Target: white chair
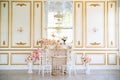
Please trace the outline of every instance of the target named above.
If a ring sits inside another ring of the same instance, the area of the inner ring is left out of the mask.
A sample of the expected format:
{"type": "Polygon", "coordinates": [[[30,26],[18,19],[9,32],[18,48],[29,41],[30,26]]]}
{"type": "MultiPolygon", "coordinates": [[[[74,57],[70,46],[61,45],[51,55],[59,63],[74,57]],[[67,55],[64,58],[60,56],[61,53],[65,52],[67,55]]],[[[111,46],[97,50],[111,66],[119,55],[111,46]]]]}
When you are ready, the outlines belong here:
{"type": "Polygon", "coordinates": [[[73,64],[68,64],[66,65],[62,65],[62,74],[66,73],[65,72],[69,74],[70,77],[72,72],[73,73],[76,75],[76,66],[73,64]]]}
{"type": "Polygon", "coordinates": [[[51,59],[51,55],[50,57],[49,53],[45,52],[46,53],[43,53],[41,58],[42,62],[41,66],[40,64],[39,67],[39,74],[42,73],[43,78],[45,73],[50,73],[50,77],[51,76],[52,70],[51,59]]]}
{"type": "Polygon", "coordinates": [[[72,60],[72,51],[70,51],[67,55],[67,64],[62,66],[62,71],[63,75],[65,71],[66,72],[69,74],[70,77],[72,72],[76,75],[76,68],[74,60],[72,60]]]}

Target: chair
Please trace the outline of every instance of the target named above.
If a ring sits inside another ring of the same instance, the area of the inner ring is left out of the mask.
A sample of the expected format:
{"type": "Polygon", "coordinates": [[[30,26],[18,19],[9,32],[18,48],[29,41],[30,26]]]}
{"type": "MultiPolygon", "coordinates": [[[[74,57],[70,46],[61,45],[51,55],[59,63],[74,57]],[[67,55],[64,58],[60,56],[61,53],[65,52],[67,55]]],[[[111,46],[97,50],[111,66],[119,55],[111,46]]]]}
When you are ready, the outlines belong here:
{"type": "MultiPolygon", "coordinates": [[[[50,73],[50,77],[52,72],[51,57],[48,52],[44,51],[43,55],[42,53],[41,61],[42,59],[42,63],[43,64],[39,65],[39,74],[42,73],[43,78],[45,73],[50,73]]],[[[39,62],[40,62],[40,61],[39,60],[39,62]]]]}
{"type": "Polygon", "coordinates": [[[66,65],[62,65],[62,71],[63,75],[65,71],[66,72],[69,74],[70,77],[72,72],[74,72],[75,76],[76,74],[76,68],[74,60],[72,60],[72,51],[70,51],[67,55],[67,64],[66,65]]]}

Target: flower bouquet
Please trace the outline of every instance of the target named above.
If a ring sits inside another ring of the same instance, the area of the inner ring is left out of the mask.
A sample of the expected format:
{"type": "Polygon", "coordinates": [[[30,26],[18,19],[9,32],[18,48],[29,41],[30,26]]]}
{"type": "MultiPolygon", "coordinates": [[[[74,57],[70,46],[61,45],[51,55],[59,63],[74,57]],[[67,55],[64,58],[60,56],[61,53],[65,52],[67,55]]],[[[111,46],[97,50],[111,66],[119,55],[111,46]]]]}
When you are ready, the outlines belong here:
{"type": "Polygon", "coordinates": [[[39,48],[34,50],[32,56],[33,54],[34,61],[35,63],[38,59],[39,61],[39,59],[42,54],[42,50],[40,50],[39,48]]]}
{"type": "Polygon", "coordinates": [[[25,62],[27,62],[28,66],[28,73],[32,73],[32,66],[33,62],[37,62],[35,61],[39,60],[40,55],[41,57],[42,51],[38,49],[35,49],[31,55],[29,55],[25,58],[25,62]]]}
{"type": "Polygon", "coordinates": [[[43,39],[40,41],[43,46],[44,49],[54,49],[58,43],[56,40],[47,39],[43,39]]]}
{"type": "Polygon", "coordinates": [[[85,64],[86,70],[86,74],[89,74],[90,73],[89,64],[91,60],[91,58],[87,56],[83,56],[82,58],[82,62],[85,64]]]}
{"type": "Polygon", "coordinates": [[[91,59],[91,58],[87,56],[83,56],[82,58],[82,62],[86,65],[88,63],[90,63],[91,59]]]}
{"type": "Polygon", "coordinates": [[[30,55],[26,57],[25,60],[27,62],[28,66],[28,73],[32,73],[32,64],[34,60],[34,57],[31,55],[30,55]]]}

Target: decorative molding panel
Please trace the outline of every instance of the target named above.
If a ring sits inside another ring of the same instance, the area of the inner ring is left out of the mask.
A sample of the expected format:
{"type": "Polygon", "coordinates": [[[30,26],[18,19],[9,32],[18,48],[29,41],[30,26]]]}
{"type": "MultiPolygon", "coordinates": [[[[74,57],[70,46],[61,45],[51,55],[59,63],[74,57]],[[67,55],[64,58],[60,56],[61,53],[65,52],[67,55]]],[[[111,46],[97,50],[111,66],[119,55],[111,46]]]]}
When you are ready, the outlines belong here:
{"type": "Polygon", "coordinates": [[[7,1],[0,1],[0,48],[8,48],[9,44],[9,14],[8,16],[9,12],[9,2],[7,1]]]}
{"type": "Polygon", "coordinates": [[[12,23],[11,22],[12,26],[12,29],[11,27],[12,31],[10,32],[12,32],[11,35],[12,39],[11,42],[12,40],[11,45],[13,48],[30,48],[31,46],[31,2],[29,1],[17,1],[19,2],[15,1],[12,1],[12,10],[11,8],[12,12],[12,17],[11,15],[12,21],[11,19],[12,23]]]}
{"type": "Polygon", "coordinates": [[[86,43],[85,41],[86,44],[85,44],[87,48],[104,48],[105,46],[105,3],[102,1],[97,2],[99,1],[95,2],[96,1],[88,1],[88,3],[87,1],[85,5],[86,7],[86,12],[85,10],[86,15],[85,24],[86,28],[85,26],[86,30],[85,28],[86,34],[85,32],[86,36],[85,34],[86,37],[86,41],[85,39],[86,43]],[[92,5],[95,4],[94,6],[92,5]]]}
{"type": "Polygon", "coordinates": [[[0,65],[8,65],[9,63],[9,54],[8,53],[4,53],[0,52],[0,65]]]}
{"type": "Polygon", "coordinates": [[[110,1],[107,3],[108,11],[108,39],[107,37],[108,41],[107,40],[108,44],[107,42],[108,45],[107,44],[108,47],[109,48],[116,48],[117,46],[117,33],[116,20],[116,2],[110,1]]]}
{"type": "Polygon", "coordinates": [[[74,45],[76,48],[83,47],[83,42],[84,44],[83,39],[83,34],[84,36],[83,31],[83,3],[79,1],[76,1],[74,5],[74,16],[75,14],[74,19],[74,24],[75,22],[74,29],[74,45]]]}
{"type": "Polygon", "coordinates": [[[27,63],[25,61],[26,56],[30,55],[32,53],[26,52],[14,52],[16,53],[11,53],[11,59],[10,64],[13,65],[26,65],[27,63]]]}
{"type": "Polygon", "coordinates": [[[92,52],[88,53],[90,52],[87,53],[86,51],[85,55],[91,58],[90,66],[91,65],[106,65],[106,53],[100,52],[92,52]]]}
{"type": "Polygon", "coordinates": [[[120,57],[119,59],[119,66],[120,64],[120,57]]]}
{"type": "Polygon", "coordinates": [[[108,53],[107,56],[107,65],[117,65],[117,53],[108,53]]]}
{"type": "Polygon", "coordinates": [[[34,8],[33,7],[34,12],[33,10],[34,14],[33,16],[34,18],[34,25],[33,23],[34,27],[34,32],[33,30],[34,36],[34,41],[33,39],[34,44],[33,44],[35,48],[38,47],[40,47],[41,49],[42,45],[40,42],[40,41],[42,38],[42,2],[40,1],[35,1],[33,2],[34,8]]]}
{"type": "Polygon", "coordinates": [[[75,53],[75,65],[83,65],[82,59],[83,53],[79,52],[80,53],[75,53]]]}

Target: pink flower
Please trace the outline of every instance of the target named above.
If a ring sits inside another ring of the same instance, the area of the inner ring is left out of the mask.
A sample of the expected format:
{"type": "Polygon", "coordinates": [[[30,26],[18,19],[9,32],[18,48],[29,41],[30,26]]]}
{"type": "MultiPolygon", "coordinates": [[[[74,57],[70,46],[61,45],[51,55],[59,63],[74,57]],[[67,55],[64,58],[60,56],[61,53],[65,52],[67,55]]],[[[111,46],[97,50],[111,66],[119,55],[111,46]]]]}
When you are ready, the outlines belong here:
{"type": "Polygon", "coordinates": [[[91,60],[92,59],[86,56],[83,56],[82,59],[83,63],[85,63],[85,64],[90,62],[91,60]]]}
{"type": "Polygon", "coordinates": [[[33,52],[33,57],[35,58],[35,62],[37,60],[39,60],[39,56],[43,55],[42,54],[42,51],[38,49],[35,49],[33,52]]]}

